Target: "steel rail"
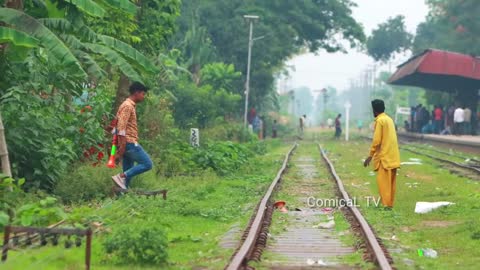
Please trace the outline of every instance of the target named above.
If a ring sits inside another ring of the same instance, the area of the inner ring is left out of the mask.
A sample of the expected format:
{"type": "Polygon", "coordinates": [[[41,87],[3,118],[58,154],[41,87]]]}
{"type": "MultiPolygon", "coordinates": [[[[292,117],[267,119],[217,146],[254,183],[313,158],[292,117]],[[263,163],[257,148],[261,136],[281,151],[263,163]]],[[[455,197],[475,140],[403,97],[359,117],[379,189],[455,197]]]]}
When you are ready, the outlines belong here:
{"type": "MultiPolygon", "coordinates": [[[[351,211],[354,217],[359,224],[363,235],[365,236],[366,242],[372,251],[375,257],[375,261],[382,270],[391,270],[392,268],[390,264],[384,251],[380,245],[372,229],[366,220],[358,209],[353,205],[351,206],[347,206],[351,211]]],[[[330,171],[336,182],[339,190],[342,196],[345,201],[351,201],[350,197],[346,191],[344,187],[343,183],[339,176],[338,176],[332,163],[328,158],[324,150],[318,145],[319,149],[321,153],[322,157],[328,166],[330,171]]]]}
{"type": "Polygon", "coordinates": [[[260,202],[256,213],[252,223],[248,231],[247,237],[234,255],[233,255],[228,264],[224,269],[229,270],[236,270],[241,269],[248,263],[248,259],[256,243],[265,215],[267,207],[267,204],[271,197],[275,188],[279,182],[288,165],[288,162],[293,152],[297,148],[297,143],[295,143],[285,156],[282,166],[260,202]]]}
{"type": "Polygon", "coordinates": [[[450,164],[461,168],[470,170],[475,172],[480,173],[480,169],[475,167],[462,164],[449,160],[440,158],[429,154],[416,151],[408,148],[403,147],[399,147],[402,149],[410,152],[415,154],[422,155],[441,162],[448,163],[450,164]]]}

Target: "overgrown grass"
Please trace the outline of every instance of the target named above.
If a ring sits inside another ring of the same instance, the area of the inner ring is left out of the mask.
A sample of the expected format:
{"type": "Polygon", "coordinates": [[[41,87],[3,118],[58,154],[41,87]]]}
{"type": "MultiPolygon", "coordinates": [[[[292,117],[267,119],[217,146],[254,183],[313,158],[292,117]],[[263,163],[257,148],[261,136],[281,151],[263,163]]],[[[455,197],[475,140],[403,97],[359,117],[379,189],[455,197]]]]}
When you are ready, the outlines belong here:
{"type": "MultiPolygon", "coordinates": [[[[169,189],[167,201],[160,198],[155,199],[126,195],[114,200],[109,199],[96,203],[73,205],[69,218],[75,223],[94,222],[101,222],[100,232],[94,235],[92,259],[92,269],[191,269],[197,267],[207,267],[211,269],[222,269],[233,251],[219,248],[218,243],[234,223],[244,226],[251,215],[257,201],[263,194],[279,168],[289,146],[276,141],[267,142],[267,154],[253,158],[243,167],[233,174],[222,178],[212,171],[205,171],[200,176],[188,177],[159,178],[152,172],[140,177],[133,182],[135,188],[144,189],[169,189]],[[111,231],[119,226],[130,227],[132,231],[154,225],[163,228],[168,238],[168,259],[165,265],[146,266],[118,264],[116,259],[106,254],[102,244],[111,231]]],[[[10,252],[11,258],[2,267],[8,269],[83,269],[84,248],[67,250],[62,247],[49,247],[43,248],[34,248],[25,253],[16,251],[10,252]]]]}
{"type": "Polygon", "coordinates": [[[357,202],[361,205],[360,209],[379,236],[389,249],[398,269],[477,269],[480,264],[480,241],[479,237],[480,227],[480,182],[452,174],[439,163],[423,156],[419,157],[407,151],[401,151],[401,161],[407,161],[411,158],[422,158],[423,165],[405,165],[398,171],[397,182],[397,192],[393,211],[385,211],[372,205],[368,206],[366,196],[378,197],[378,188],[376,182],[376,176],[371,172],[371,168],[363,168],[363,160],[368,154],[369,142],[355,136],[350,142],[335,141],[325,135],[321,140],[323,147],[327,149],[329,157],[335,164],[337,172],[344,182],[347,190],[351,196],[357,198],[357,202]],[[456,204],[447,207],[438,209],[426,214],[414,214],[414,208],[417,201],[449,201],[456,204]],[[416,250],[420,248],[434,248],[438,253],[438,258],[419,257],[416,250]]]}

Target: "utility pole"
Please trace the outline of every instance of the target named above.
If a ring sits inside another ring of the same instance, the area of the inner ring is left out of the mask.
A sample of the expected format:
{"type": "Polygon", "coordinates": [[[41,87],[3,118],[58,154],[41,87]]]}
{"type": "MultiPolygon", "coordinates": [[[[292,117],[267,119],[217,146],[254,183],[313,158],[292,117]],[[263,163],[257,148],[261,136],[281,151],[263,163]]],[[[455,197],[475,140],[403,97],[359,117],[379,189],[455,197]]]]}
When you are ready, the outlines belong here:
{"type": "Polygon", "coordinates": [[[346,122],[345,120],[346,125],[345,140],[348,141],[349,141],[349,131],[350,113],[351,105],[350,101],[347,101],[344,106],[345,106],[346,114],[346,122]]]}
{"type": "Polygon", "coordinates": [[[248,107],[248,103],[250,87],[250,73],[251,57],[251,53],[253,42],[253,25],[254,21],[258,20],[260,16],[250,15],[244,15],[245,20],[250,23],[249,24],[249,35],[248,52],[247,69],[247,73],[245,89],[245,106],[244,123],[244,127],[247,128],[248,107]]]}

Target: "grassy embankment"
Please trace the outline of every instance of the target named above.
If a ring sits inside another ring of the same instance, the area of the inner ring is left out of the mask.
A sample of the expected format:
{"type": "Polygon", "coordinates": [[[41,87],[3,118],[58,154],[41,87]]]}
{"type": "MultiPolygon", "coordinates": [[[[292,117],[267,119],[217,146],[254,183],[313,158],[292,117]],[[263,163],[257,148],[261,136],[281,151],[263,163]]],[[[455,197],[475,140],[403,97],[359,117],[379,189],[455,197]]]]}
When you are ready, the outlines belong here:
{"type": "Polygon", "coordinates": [[[372,205],[368,206],[366,197],[371,196],[379,197],[375,174],[369,169],[362,167],[363,160],[368,153],[369,142],[354,135],[350,142],[336,141],[324,134],[319,142],[327,150],[330,158],[335,164],[337,172],[345,184],[346,189],[352,197],[356,197],[363,214],[389,249],[394,259],[396,268],[402,269],[478,269],[480,262],[480,183],[458,175],[450,173],[448,169],[443,168],[441,163],[422,156],[418,156],[406,151],[401,151],[401,161],[407,161],[411,158],[420,158],[423,165],[405,165],[398,171],[397,182],[397,192],[393,211],[385,211],[372,205]],[[456,204],[438,209],[426,214],[414,214],[415,204],[420,201],[434,202],[439,201],[448,201],[456,204]],[[438,252],[438,258],[419,257],[416,250],[420,248],[432,248],[438,252]]]}
{"type": "MultiPolygon", "coordinates": [[[[115,200],[107,200],[97,203],[93,202],[69,206],[69,218],[73,219],[101,222],[101,232],[94,234],[92,254],[92,269],[191,269],[195,267],[208,267],[208,269],[222,269],[233,250],[223,250],[217,245],[226,232],[236,223],[243,227],[250,217],[257,201],[263,194],[278,170],[290,145],[276,140],[267,142],[267,154],[252,158],[247,165],[231,175],[221,177],[213,172],[207,171],[195,177],[158,178],[152,172],[135,180],[136,187],[147,187],[151,189],[169,189],[167,201],[160,198],[155,199],[132,196],[125,196],[115,200]],[[144,228],[150,226],[162,227],[168,239],[168,263],[162,266],[134,265],[118,264],[116,259],[106,254],[102,244],[109,233],[121,227],[128,227],[133,234],[137,228],[144,228]]],[[[80,248],[64,249],[62,241],[58,247],[49,246],[9,252],[9,259],[1,268],[8,269],[83,269],[84,255],[84,245],[80,248]]]]}

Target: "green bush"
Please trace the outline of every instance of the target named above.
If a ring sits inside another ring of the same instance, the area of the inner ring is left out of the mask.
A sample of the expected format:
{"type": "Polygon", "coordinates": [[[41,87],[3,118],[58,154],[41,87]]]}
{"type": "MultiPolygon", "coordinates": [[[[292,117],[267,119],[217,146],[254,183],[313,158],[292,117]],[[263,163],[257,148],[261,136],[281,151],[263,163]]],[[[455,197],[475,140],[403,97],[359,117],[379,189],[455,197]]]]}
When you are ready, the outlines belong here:
{"type": "Polygon", "coordinates": [[[40,202],[26,204],[21,206],[17,211],[15,219],[13,224],[18,224],[24,226],[46,226],[59,221],[66,218],[66,215],[62,208],[57,205],[57,199],[52,197],[48,197],[39,201],[40,202]]]}
{"type": "MultiPolygon", "coordinates": [[[[27,84],[8,88],[0,99],[0,104],[5,130],[12,166],[12,172],[15,177],[26,179],[25,187],[29,189],[34,188],[41,188],[51,191],[59,178],[66,172],[71,164],[80,158],[85,150],[104,141],[104,132],[102,126],[102,120],[107,108],[111,107],[110,90],[100,86],[96,89],[85,89],[94,94],[88,101],[89,108],[75,105],[70,101],[79,93],[59,93],[50,85],[27,84]]],[[[57,89],[66,89],[61,86],[57,89]]]]}
{"type": "Polygon", "coordinates": [[[54,190],[54,194],[60,197],[66,203],[84,201],[95,199],[102,199],[109,195],[112,185],[111,176],[117,172],[108,168],[102,163],[100,165],[95,167],[90,164],[82,165],[76,168],[71,172],[62,176],[59,180],[54,190]]]}
{"type": "Polygon", "coordinates": [[[253,152],[244,145],[227,141],[228,142],[217,142],[208,144],[204,147],[197,149],[193,156],[193,160],[203,169],[211,168],[221,175],[224,175],[233,172],[238,169],[247,162],[249,158],[253,155],[253,152]]]}
{"type": "Polygon", "coordinates": [[[10,218],[15,215],[15,208],[19,205],[26,196],[25,192],[21,188],[25,181],[25,179],[20,179],[16,180],[0,173],[0,229],[1,229],[10,222],[10,218]]]}
{"type": "Polygon", "coordinates": [[[167,250],[168,242],[164,230],[157,226],[148,225],[140,226],[134,226],[133,225],[120,227],[113,231],[111,235],[108,236],[103,244],[105,249],[108,254],[113,254],[116,261],[123,264],[142,264],[153,265],[166,264],[168,256],[167,250]]]}

